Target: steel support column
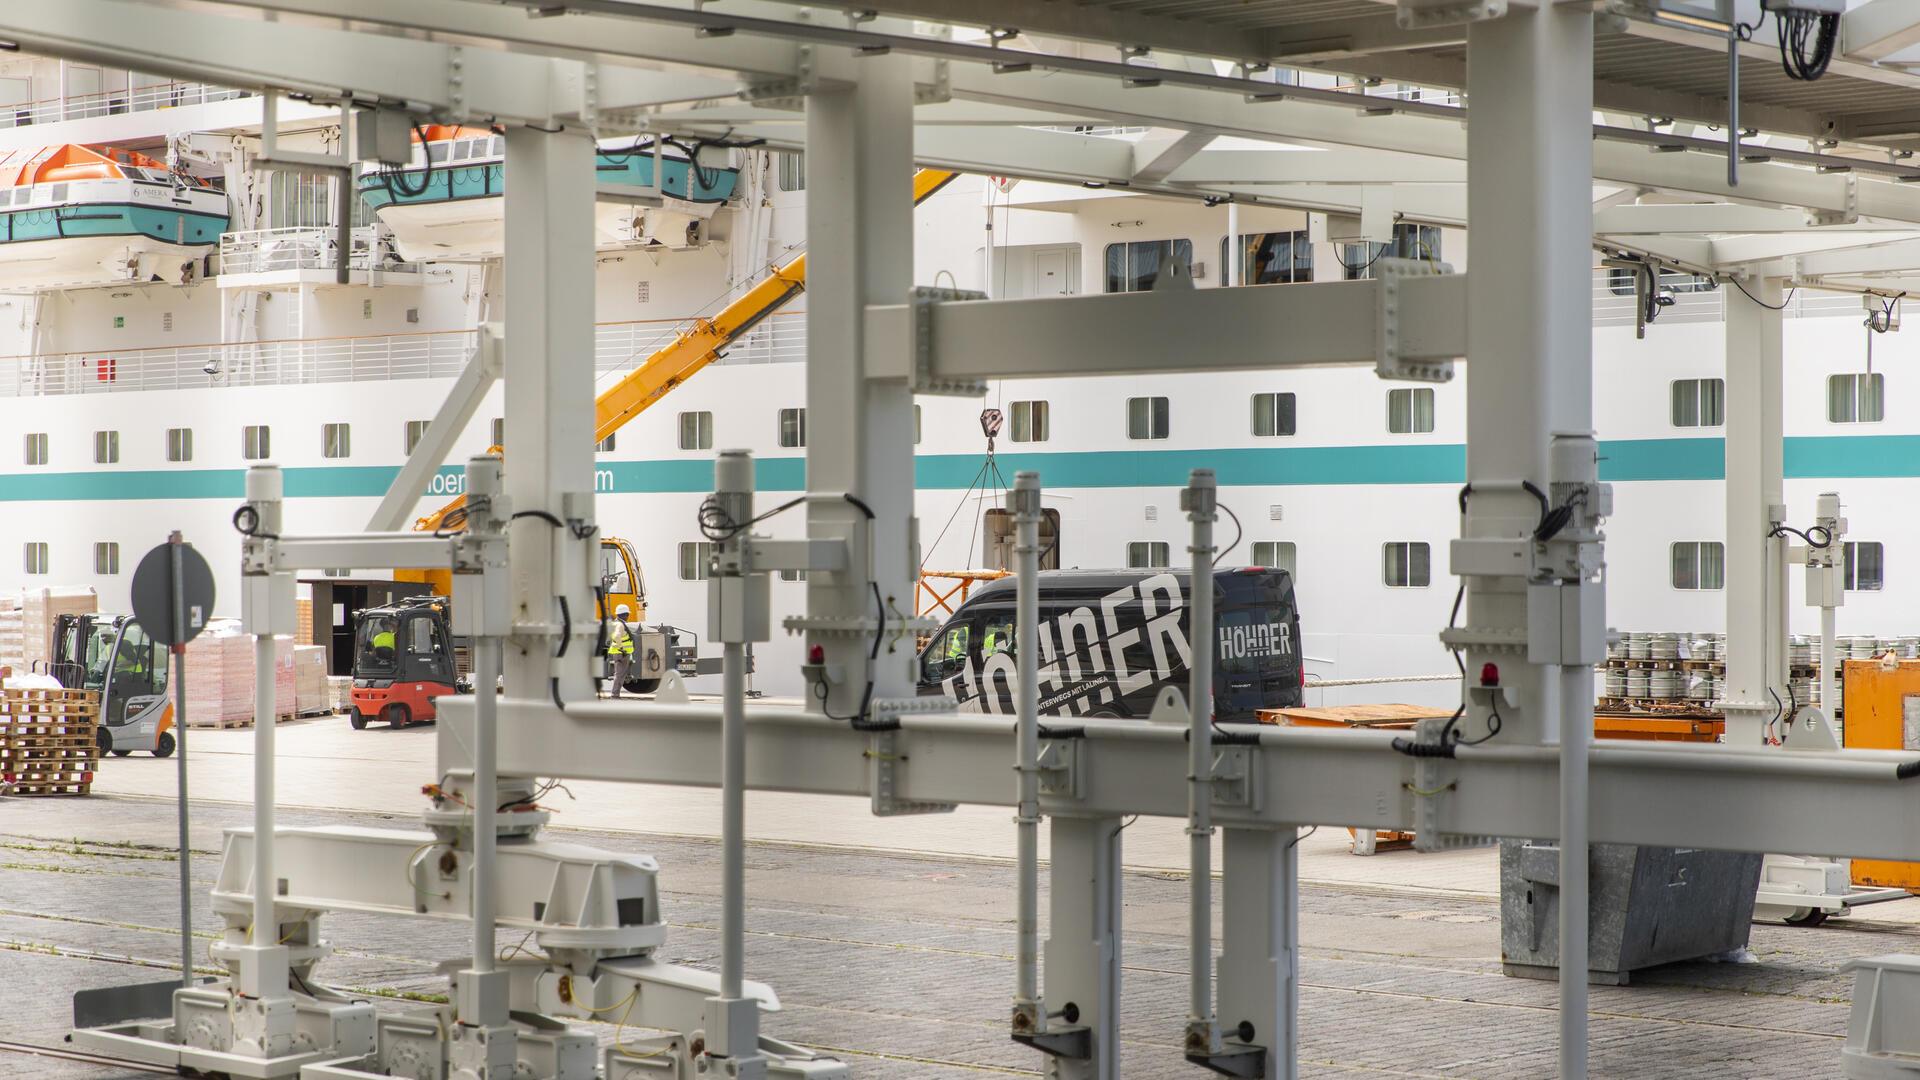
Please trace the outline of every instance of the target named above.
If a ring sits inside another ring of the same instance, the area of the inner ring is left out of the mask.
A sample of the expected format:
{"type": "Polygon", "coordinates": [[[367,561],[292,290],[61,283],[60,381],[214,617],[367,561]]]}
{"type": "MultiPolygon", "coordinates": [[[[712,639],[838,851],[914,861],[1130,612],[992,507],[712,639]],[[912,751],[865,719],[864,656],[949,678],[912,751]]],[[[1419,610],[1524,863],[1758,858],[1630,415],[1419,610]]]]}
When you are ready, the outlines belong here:
{"type": "Polygon", "coordinates": [[[1783,475],[1782,280],[1768,277],[1725,291],[1725,500],[1724,577],[1727,626],[1726,742],[1740,748],[1762,746],[1765,724],[1777,714],[1776,653],[1784,649],[1784,567],[1774,568],[1770,550],[1779,543],[1767,536],[1784,511],[1783,475]]]}
{"type": "Polygon", "coordinates": [[[557,692],[569,701],[594,695],[586,654],[596,632],[593,594],[588,586],[593,540],[579,540],[541,517],[518,515],[542,511],[560,521],[593,519],[594,469],[591,432],[582,428],[580,418],[592,415],[594,396],[594,142],[584,130],[548,131],[518,125],[507,129],[507,165],[514,178],[506,193],[506,427],[514,456],[504,484],[518,518],[510,528],[512,618],[524,648],[506,648],[504,662],[507,695],[512,698],[548,698],[550,678],[558,677],[557,692]],[[564,670],[553,663],[562,622],[570,618],[573,638],[564,670]]]}
{"type": "MultiPolygon", "coordinates": [[[[1469,234],[1475,271],[1468,279],[1468,481],[1464,533],[1469,538],[1530,538],[1544,515],[1536,493],[1551,490],[1550,443],[1556,434],[1588,435],[1592,432],[1591,283],[1593,15],[1588,6],[1557,2],[1471,25],[1468,34],[1468,98],[1475,103],[1467,133],[1469,234]]],[[[1527,577],[1508,575],[1467,578],[1467,696],[1462,726],[1470,739],[1498,731],[1500,743],[1564,743],[1560,777],[1562,918],[1561,932],[1561,1077],[1577,1080],[1586,1076],[1586,733],[1591,730],[1591,669],[1529,663],[1527,577]],[[1472,685],[1490,681],[1504,689],[1481,693],[1472,685]],[[1485,664],[1498,671],[1491,680],[1481,674],[1485,664]]]]}
{"type": "Polygon", "coordinates": [[[809,537],[848,540],[852,573],[810,573],[807,584],[807,646],[824,648],[830,690],[824,703],[808,702],[834,716],[853,717],[868,700],[914,696],[912,649],[882,650],[873,663],[868,658],[875,620],[887,621],[912,610],[914,563],[912,397],[904,379],[868,379],[864,373],[866,305],[903,303],[912,279],[912,84],[910,64],[890,55],[867,60],[857,85],[818,91],[807,99],[808,172],[807,489],[816,494],[856,496],[872,511],[828,497],[808,503],[809,537]]]}
{"type": "Polygon", "coordinates": [[[1071,1004],[1076,1015],[1067,1022],[1086,1026],[1090,1033],[1090,1055],[1083,1059],[1048,1055],[1046,1059],[1046,1080],[1119,1080],[1121,1075],[1119,1028],[1122,946],[1122,818],[1102,816],[1089,818],[1059,817],[1050,818],[1049,930],[1044,953],[1044,984],[1047,1007],[1063,1011],[1071,1004]]]}
{"type": "Polygon", "coordinates": [[[1248,1042],[1266,1047],[1264,1080],[1293,1080],[1297,1077],[1298,1007],[1298,831],[1230,828],[1223,829],[1223,943],[1229,943],[1220,954],[1217,1012],[1222,1029],[1248,1042]]]}

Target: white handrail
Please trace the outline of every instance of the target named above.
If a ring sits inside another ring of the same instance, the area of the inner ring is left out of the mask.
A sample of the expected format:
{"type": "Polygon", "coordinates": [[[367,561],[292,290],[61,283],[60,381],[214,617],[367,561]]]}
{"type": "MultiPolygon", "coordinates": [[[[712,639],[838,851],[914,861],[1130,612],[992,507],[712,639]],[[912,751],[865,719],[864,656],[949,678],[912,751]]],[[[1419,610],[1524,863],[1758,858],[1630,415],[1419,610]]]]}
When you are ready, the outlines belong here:
{"type": "MultiPolygon", "coordinates": [[[[0,357],[0,397],[15,397],[440,378],[457,377],[477,343],[475,331],[448,331],[311,339],[301,339],[0,357]]],[[[681,321],[606,323],[596,327],[595,366],[603,385],[624,374],[674,338],[681,321]]],[[[771,363],[804,359],[806,330],[804,311],[772,315],[729,351],[728,363],[771,363]]]]}

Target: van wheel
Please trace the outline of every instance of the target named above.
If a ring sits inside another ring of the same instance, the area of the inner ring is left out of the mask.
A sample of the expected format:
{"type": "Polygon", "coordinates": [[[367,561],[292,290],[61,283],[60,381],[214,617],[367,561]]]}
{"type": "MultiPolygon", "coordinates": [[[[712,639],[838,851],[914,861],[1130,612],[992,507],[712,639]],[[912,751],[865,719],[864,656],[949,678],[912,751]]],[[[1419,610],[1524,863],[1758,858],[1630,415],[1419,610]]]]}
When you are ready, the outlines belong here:
{"type": "Polygon", "coordinates": [[[351,727],[355,730],[364,730],[368,722],[366,715],[358,709],[356,708],[350,710],[349,719],[351,727]]]}
{"type": "Polygon", "coordinates": [[[176,746],[175,737],[169,732],[164,732],[159,735],[152,753],[157,758],[166,758],[172,755],[176,746]]]}
{"type": "Polygon", "coordinates": [[[411,715],[409,707],[403,703],[395,703],[387,706],[384,715],[394,729],[404,728],[410,721],[411,715]]]}
{"type": "Polygon", "coordinates": [[[657,678],[649,679],[634,678],[627,681],[624,685],[625,692],[636,694],[651,694],[656,692],[660,687],[662,680],[657,678]]]}
{"type": "Polygon", "coordinates": [[[132,751],[125,749],[110,749],[109,752],[117,757],[126,757],[131,755],[132,751]]]}

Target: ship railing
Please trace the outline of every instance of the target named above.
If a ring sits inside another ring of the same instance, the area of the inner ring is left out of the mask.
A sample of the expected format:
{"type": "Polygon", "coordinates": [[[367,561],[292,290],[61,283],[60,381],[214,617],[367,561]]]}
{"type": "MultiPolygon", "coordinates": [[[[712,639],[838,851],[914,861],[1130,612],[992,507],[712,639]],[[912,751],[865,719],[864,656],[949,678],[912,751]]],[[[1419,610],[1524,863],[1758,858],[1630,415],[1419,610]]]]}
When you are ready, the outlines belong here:
{"type": "Polygon", "coordinates": [[[248,91],[191,82],[166,82],[156,84],[60,96],[0,106],[0,129],[201,104],[250,96],[248,91]]]}
{"type": "MultiPolygon", "coordinates": [[[[332,270],[338,266],[338,237],[332,227],[284,227],[280,228],[233,231],[222,234],[220,248],[220,274],[240,274],[300,270],[332,270]]],[[[371,267],[382,272],[418,273],[421,265],[402,260],[385,226],[371,225],[353,229],[350,268],[365,270],[371,267]]]]}
{"type": "MultiPolygon", "coordinates": [[[[192,389],[453,378],[463,370],[478,342],[474,331],[445,331],[109,350],[0,357],[0,396],[25,397],[192,389]]],[[[620,376],[674,338],[683,320],[610,322],[595,327],[595,370],[602,381],[620,376]]],[[[771,315],[727,351],[724,363],[768,363],[803,359],[805,352],[805,312],[771,315]]]]}
{"type": "MultiPolygon", "coordinates": [[[[1723,321],[1725,298],[1733,285],[1713,285],[1692,275],[1668,271],[1661,274],[1661,286],[1672,294],[1673,304],[1662,308],[1656,324],[1673,324],[1723,321]]],[[[1630,270],[1604,267],[1595,270],[1593,282],[1593,322],[1595,326],[1634,326],[1636,298],[1630,270]]],[[[1864,316],[1861,299],[1856,294],[1797,289],[1790,295],[1782,315],[1786,317],[1809,317],[1864,316]]]]}

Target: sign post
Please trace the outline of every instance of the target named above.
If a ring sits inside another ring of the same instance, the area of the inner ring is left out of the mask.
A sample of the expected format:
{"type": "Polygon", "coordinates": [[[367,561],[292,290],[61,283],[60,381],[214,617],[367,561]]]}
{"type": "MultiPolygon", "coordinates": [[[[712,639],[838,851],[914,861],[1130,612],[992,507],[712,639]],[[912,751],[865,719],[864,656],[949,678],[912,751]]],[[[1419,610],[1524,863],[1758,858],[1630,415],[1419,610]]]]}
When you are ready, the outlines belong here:
{"type": "Polygon", "coordinates": [[[174,725],[178,754],[178,808],[182,986],[193,986],[193,953],[191,933],[191,895],[185,645],[202,631],[213,613],[214,579],[207,562],[174,530],[166,543],[155,547],[142,558],[132,580],[132,604],[136,620],[152,639],[171,648],[172,668],[169,677],[174,689],[174,725]]]}

